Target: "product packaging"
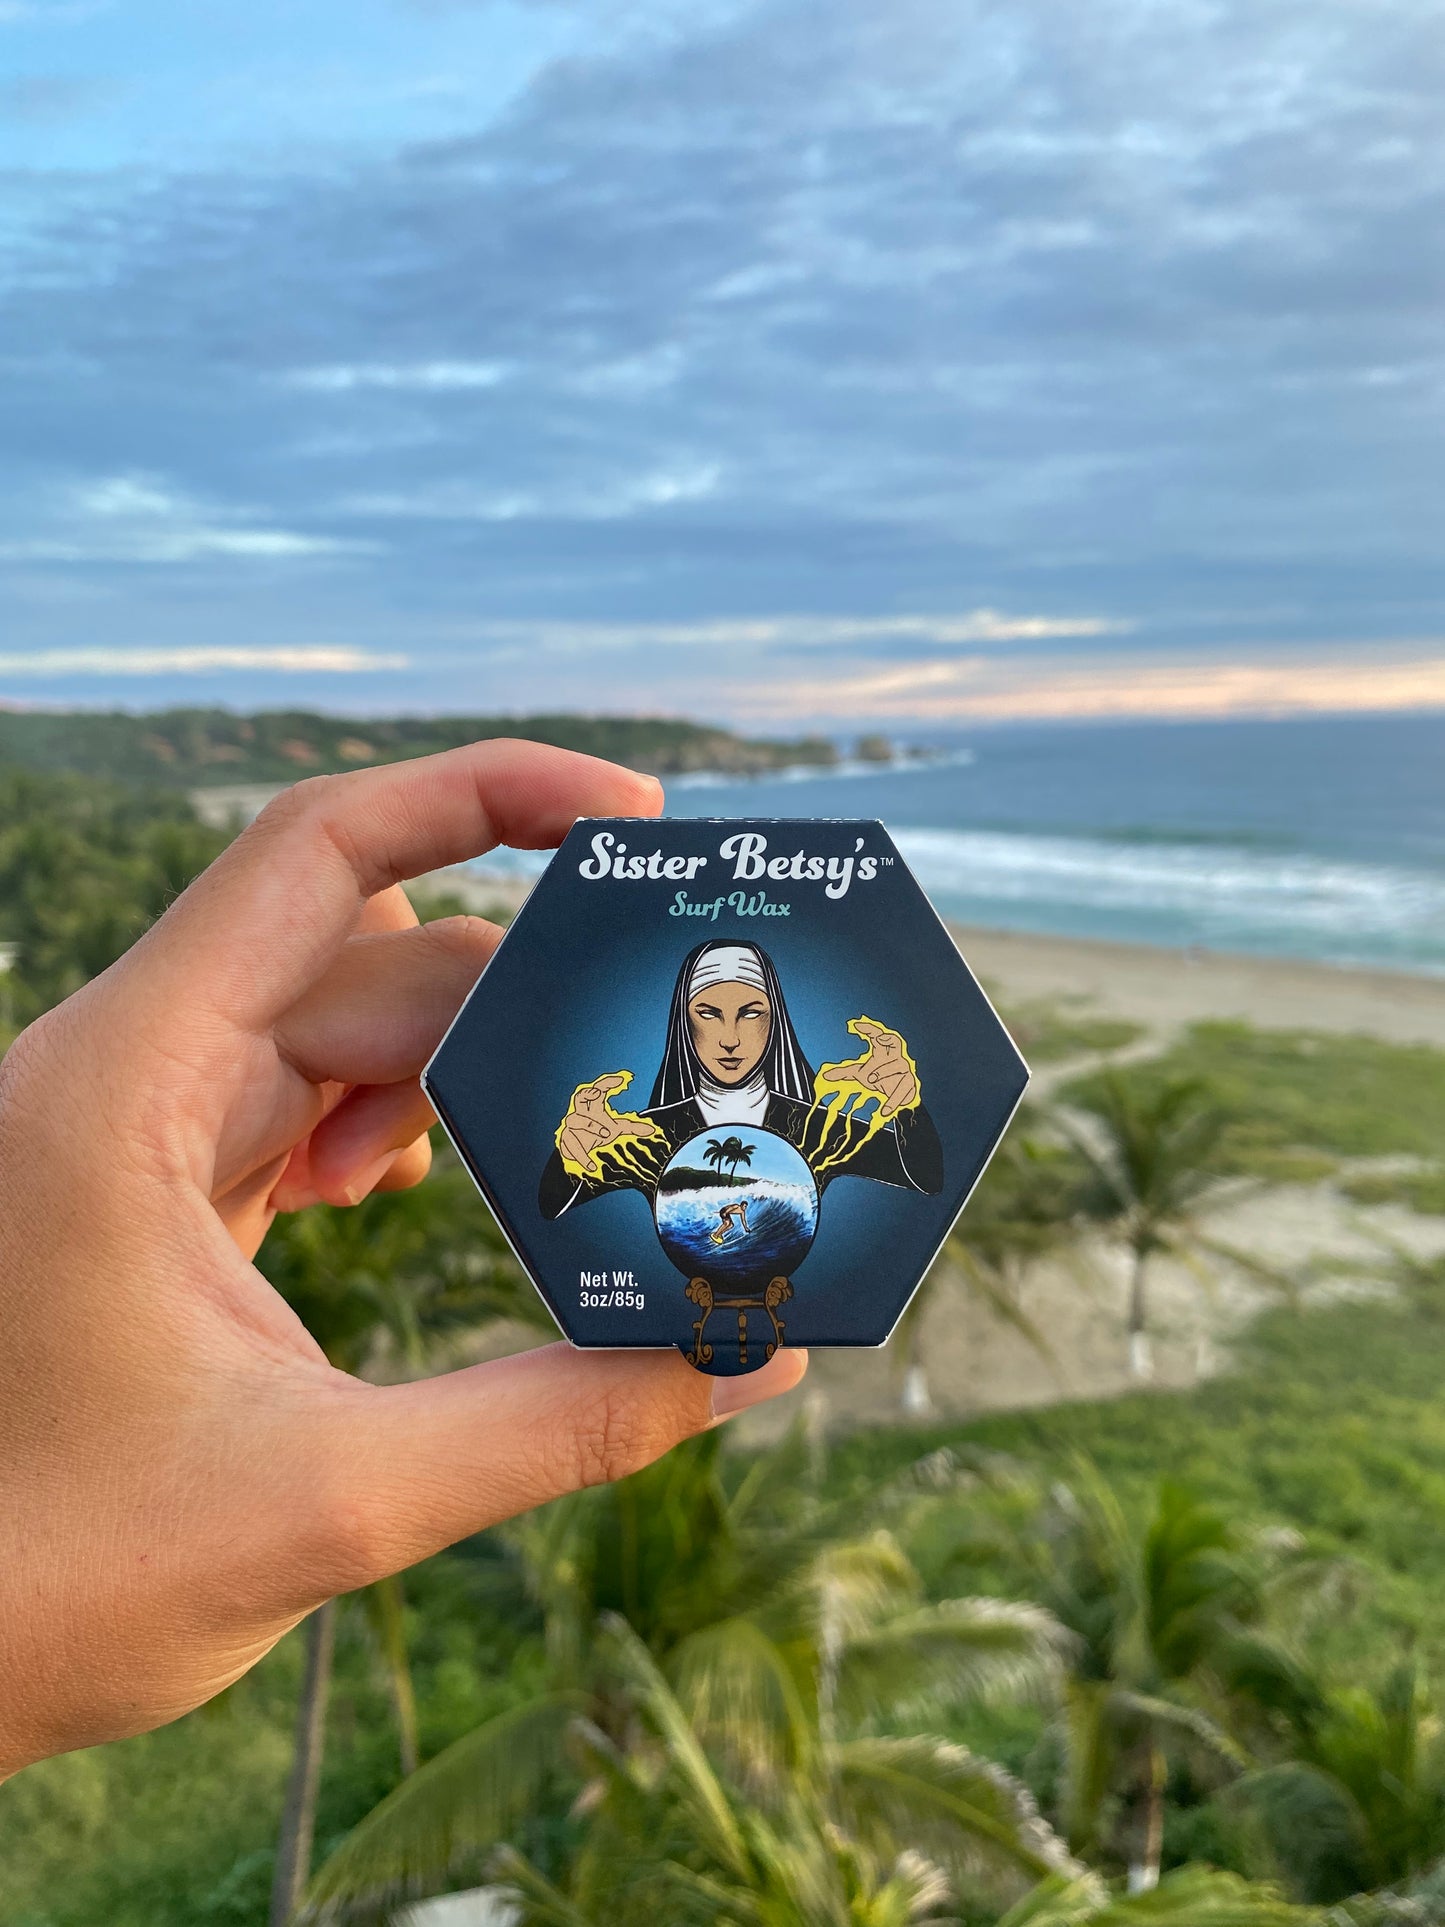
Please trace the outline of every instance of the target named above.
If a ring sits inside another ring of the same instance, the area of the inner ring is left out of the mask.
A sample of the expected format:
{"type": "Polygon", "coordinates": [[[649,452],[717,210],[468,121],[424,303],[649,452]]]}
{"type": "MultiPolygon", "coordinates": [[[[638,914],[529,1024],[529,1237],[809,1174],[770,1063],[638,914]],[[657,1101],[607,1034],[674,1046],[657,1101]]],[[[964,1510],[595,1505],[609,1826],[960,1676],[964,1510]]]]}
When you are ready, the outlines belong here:
{"type": "Polygon", "coordinates": [[[577,823],[530,894],[424,1074],[424,1086],[444,1126],[566,1337],[579,1348],[679,1347],[696,1368],[719,1375],[757,1369],[781,1346],[879,1346],[887,1339],[1001,1138],[1028,1082],[1022,1057],[884,828],[878,821],[585,819],[577,823]]]}

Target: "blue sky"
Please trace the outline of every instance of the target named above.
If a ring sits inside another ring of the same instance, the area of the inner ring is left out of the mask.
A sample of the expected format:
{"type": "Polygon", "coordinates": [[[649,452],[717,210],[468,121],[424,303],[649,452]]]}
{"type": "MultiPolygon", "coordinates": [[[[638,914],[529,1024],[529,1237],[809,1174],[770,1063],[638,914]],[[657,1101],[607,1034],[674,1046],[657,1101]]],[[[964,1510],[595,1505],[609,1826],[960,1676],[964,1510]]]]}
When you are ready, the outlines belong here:
{"type": "Polygon", "coordinates": [[[129,0],[0,0],[0,700],[303,703],[350,709],[659,709],[752,728],[956,723],[1012,715],[1187,714],[1445,704],[1445,577],[1439,532],[1445,399],[1445,44],[1430,0],[1093,0],[866,0],[368,1],[196,6],[129,0]]]}

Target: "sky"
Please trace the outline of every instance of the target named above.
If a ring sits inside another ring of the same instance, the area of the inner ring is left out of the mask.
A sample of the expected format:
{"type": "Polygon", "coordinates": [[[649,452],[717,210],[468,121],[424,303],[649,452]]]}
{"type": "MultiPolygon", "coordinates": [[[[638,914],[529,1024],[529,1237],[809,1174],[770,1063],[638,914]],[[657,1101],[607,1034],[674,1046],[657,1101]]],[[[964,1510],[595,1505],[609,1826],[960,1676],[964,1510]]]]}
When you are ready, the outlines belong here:
{"type": "Polygon", "coordinates": [[[747,730],[965,725],[995,719],[1445,707],[1445,246],[1445,45],[1434,0],[691,0],[246,0],[0,0],[0,700],[28,703],[306,705],[360,712],[582,709],[677,714],[747,730]]]}

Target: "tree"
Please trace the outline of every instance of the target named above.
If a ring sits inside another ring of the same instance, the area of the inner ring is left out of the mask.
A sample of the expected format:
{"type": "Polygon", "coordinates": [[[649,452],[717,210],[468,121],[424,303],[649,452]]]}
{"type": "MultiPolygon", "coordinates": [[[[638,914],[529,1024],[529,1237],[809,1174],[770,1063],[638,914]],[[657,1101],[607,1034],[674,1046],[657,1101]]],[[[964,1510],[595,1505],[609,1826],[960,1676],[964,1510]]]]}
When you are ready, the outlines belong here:
{"type": "Polygon", "coordinates": [[[830,1735],[793,1655],[746,1621],[709,1628],[706,1657],[695,1654],[670,1677],[620,1615],[607,1615],[595,1651],[611,1721],[604,1727],[586,1706],[557,1697],[504,1717],[484,1749],[473,1735],[427,1765],[368,1817],[321,1872],[303,1920],[366,1916],[459,1862],[484,1856],[521,1905],[523,1921],[595,1927],[652,1917],[673,1927],[709,1923],[879,1923],[937,1920],[936,1908],[965,1879],[1007,1891],[1059,1871],[1077,1871],[1019,1783],[994,1765],[937,1736],[830,1735]],[[556,1878],[549,1878],[514,1848],[498,1848],[558,1772],[584,1824],[556,1878]]]}
{"type": "Polygon", "coordinates": [[[13,769],[0,774],[0,940],[14,947],[6,984],[11,1022],[24,1025],[114,963],[225,844],[227,835],[203,825],[182,795],[129,790],[80,777],[37,774],[13,769]]]}
{"type": "MultiPolygon", "coordinates": [[[[1024,1284],[1031,1267],[1068,1245],[1077,1224],[1081,1165],[1073,1149],[1020,1133],[1011,1133],[998,1149],[968,1203],[967,1210],[945,1245],[944,1255],[957,1270],[969,1292],[1026,1339],[1057,1370],[1059,1364],[1046,1336],[1024,1305],[1024,1284]]],[[[933,1408],[920,1339],[923,1318],[937,1286],[948,1274],[935,1265],[905,1310],[896,1339],[905,1360],[902,1400],[904,1411],[921,1416],[933,1408]]]]}
{"type": "MultiPolygon", "coordinates": [[[[633,1811],[629,1789],[656,1783],[660,1708],[696,1772],[723,1773],[735,1799],[760,1802],[773,1838],[798,1844],[838,1826],[877,1869],[893,1865],[907,1833],[868,1835],[867,1827],[922,1800],[915,1829],[925,1841],[933,1816],[958,1854],[964,1831],[989,1863],[1036,1875],[1063,1853],[1008,1776],[912,1726],[950,1703],[1055,1691],[1064,1636],[1047,1611],[988,1598],[928,1602],[895,1537],[881,1529],[838,1543],[840,1530],[876,1507],[931,1503],[915,1476],[828,1504],[809,1494],[811,1442],[800,1428],[729,1486],[720,1478],[717,1435],[704,1435],[618,1487],[573,1496],[505,1529],[529,1596],[541,1610],[549,1663],[543,1690],[439,1754],[361,1823],[317,1876],[306,1918],[330,1918],[355,1905],[379,1907],[485,1858],[525,1814],[561,1814],[577,1797],[603,1804],[608,1827],[633,1811]],[[991,1819],[974,1810],[988,1783],[991,1819]]],[[[619,1856],[639,1866],[637,1838],[651,1841],[653,1873],[672,1893],[669,1848],[683,1817],[658,1783],[657,1802],[619,1856]]],[[[609,1912],[577,1912],[592,1862],[612,1856],[601,1832],[579,1851],[572,1914],[536,1912],[535,1918],[639,1919],[642,1899],[607,1889],[609,1912]]],[[[717,1918],[788,1919],[758,1911],[717,1918]]],[[[692,1917],[656,1904],[668,1923],[692,1917]]]]}
{"type": "Polygon", "coordinates": [[[997,1927],[1316,1927],[1318,1917],[1309,1910],[1288,1904],[1273,1888],[1193,1864],[1163,1875],[1155,1888],[1137,1894],[1118,1894],[1093,1871],[1073,1877],[1055,1875],[1030,1891],[998,1921],[997,1927]]]}
{"type": "Polygon", "coordinates": [[[1152,1347],[1148,1330],[1147,1280],[1151,1259],[1166,1252],[1199,1271],[1201,1254],[1211,1243],[1198,1229],[1198,1214],[1221,1184],[1220,1147],[1229,1119],[1198,1078],[1177,1077],[1158,1083],[1109,1067],[1069,1093],[1070,1108],[1085,1115],[1092,1129],[1070,1133],[1089,1169],[1089,1180],[1080,1190],[1078,1205],[1084,1217],[1109,1229],[1126,1243],[1132,1262],[1128,1311],[1129,1363],[1136,1378],[1153,1377],[1152,1347]]]}
{"type": "Polygon", "coordinates": [[[730,1177],[735,1177],[738,1165],[750,1165],[757,1145],[745,1145],[737,1135],[722,1140],[710,1139],[704,1151],[704,1160],[716,1170],[720,1170],[725,1163],[728,1167],[730,1177]]]}
{"type": "Polygon", "coordinates": [[[1235,1789],[1236,1800],[1259,1819],[1277,1863],[1301,1894],[1312,1901],[1332,1902],[1363,1891],[1402,1886],[1426,1872],[1445,1855],[1445,1736],[1438,1706],[1416,1660],[1398,1663],[1378,1686],[1335,1687],[1295,1713],[1287,1743],[1292,1756],[1248,1774],[1235,1789]]]}
{"type": "MultiPolygon", "coordinates": [[[[357,1375],[385,1360],[392,1368],[421,1369],[431,1347],[445,1336],[505,1318],[552,1330],[552,1321],[519,1271],[460,1168],[446,1162],[417,1190],[377,1194],[348,1209],[320,1206],[277,1220],[258,1257],[259,1266],[296,1311],[334,1366],[357,1375]]],[[[272,1927],[289,1921],[308,1877],[335,1633],[336,1602],[327,1602],[306,1621],[303,1679],[297,1714],[294,1761],[283,1808],[271,1909],[272,1927]]],[[[361,1597],[385,1667],[397,1724],[402,1774],[414,1770],[419,1757],[414,1695],[406,1652],[402,1584],[395,1576],[367,1589],[361,1597]]]]}
{"type": "Polygon", "coordinates": [[[735,1177],[739,1165],[750,1166],[756,1146],[752,1144],[743,1144],[738,1138],[731,1138],[729,1142],[729,1155],[728,1159],[730,1176],[735,1177]]]}
{"type": "Polygon", "coordinates": [[[1160,1881],[1166,1780],[1171,1760],[1187,1761],[1214,1779],[1232,1779],[1252,1763],[1237,1733],[1264,1715],[1299,1719],[1316,1699],[1309,1675],[1263,1624],[1272,1581],[1300,1556],[1293,1539],[1250,1542],[1230,1518],[1169,1481],[1159,1486],[1151,1515],[1141,1530],[1131,1526],[1115,1496],[1088,1466],[1080,1464],[1071,1487],[1059,1490],[1046,1517],[1044,1536],[1030,1547],[1038,1596],[1077,1638],[1064,1702],[1062,1823],[1072,1849],[1085,1858],[1117,1858],[1126,1866],[1130,1892],[1147,1893],[1160,1881]]]}

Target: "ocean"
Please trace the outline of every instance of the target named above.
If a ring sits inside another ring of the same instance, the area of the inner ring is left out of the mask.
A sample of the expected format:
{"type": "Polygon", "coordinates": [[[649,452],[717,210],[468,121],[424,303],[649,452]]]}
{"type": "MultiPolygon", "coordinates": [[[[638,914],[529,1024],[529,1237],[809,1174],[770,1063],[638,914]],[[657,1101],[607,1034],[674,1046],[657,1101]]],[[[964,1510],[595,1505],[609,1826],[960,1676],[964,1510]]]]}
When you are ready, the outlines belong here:
{"type": "Polygon", "coordinates": [[[1199,723],[996,726],[929,740],[940,752],[934,760],[751,780],[675,779],[668,788],[669,815],[880,817],[941,911],[957,920],[995,927],[1445,974],[1445,715],[1411,715],[1199,723]]]}

